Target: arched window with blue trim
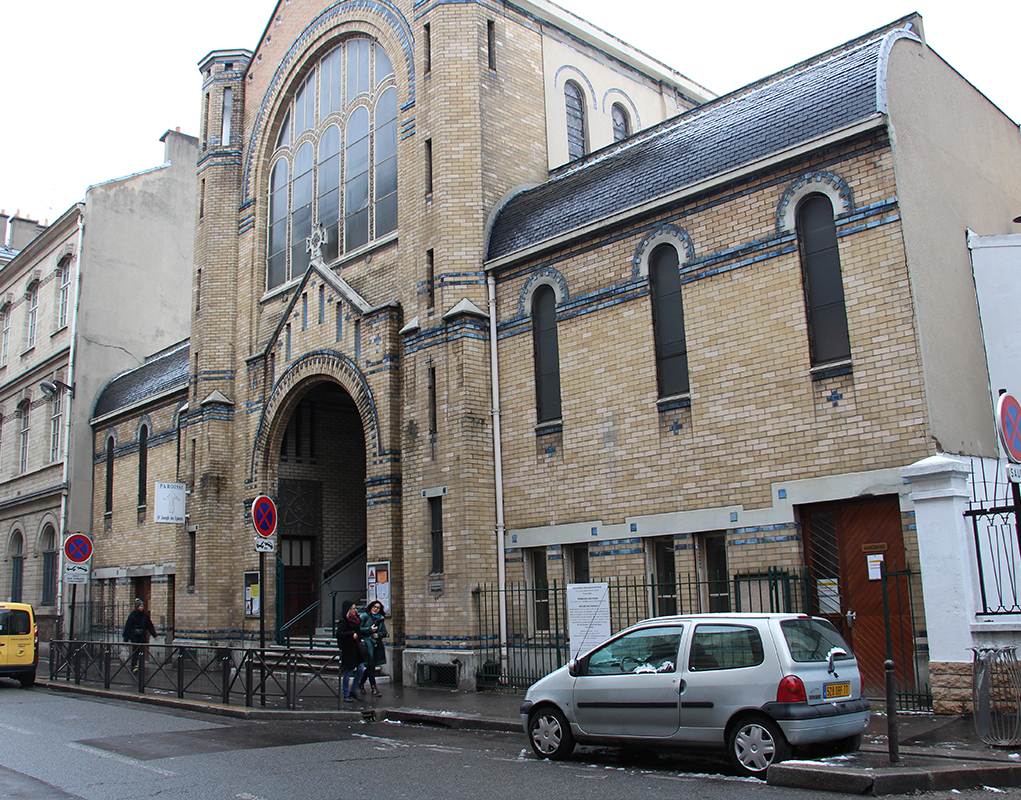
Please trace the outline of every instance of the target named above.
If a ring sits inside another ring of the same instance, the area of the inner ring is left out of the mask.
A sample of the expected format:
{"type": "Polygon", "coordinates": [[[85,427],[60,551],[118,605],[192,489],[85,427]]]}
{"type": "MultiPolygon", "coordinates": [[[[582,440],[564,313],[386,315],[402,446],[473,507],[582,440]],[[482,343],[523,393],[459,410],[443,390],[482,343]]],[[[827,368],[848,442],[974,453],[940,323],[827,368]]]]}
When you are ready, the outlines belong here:
{"type": "Polygon", "coordinates": [[[654,248],[649,258],[649,275],[651,290],[659,396],[668,397],[687,393],[690,389],[678,252],[671,244],[660,244],[654,248]]]}
{"type": "Polygon", "coordinates": [[[561,419],[561,400],[559,350],[556,317],[556,295],[552,286],[545,284],[538,286],[532,297],[532,319],[538,423],[544,423],[561,419]]]}
{"type": "Polygon", "coordinates": [[[810,194],[797,208],[796,223],[801,259],[812,366],[848,359],[851,355],[841,269],[833,209],[830,199],[822,194],[810,194]]]}

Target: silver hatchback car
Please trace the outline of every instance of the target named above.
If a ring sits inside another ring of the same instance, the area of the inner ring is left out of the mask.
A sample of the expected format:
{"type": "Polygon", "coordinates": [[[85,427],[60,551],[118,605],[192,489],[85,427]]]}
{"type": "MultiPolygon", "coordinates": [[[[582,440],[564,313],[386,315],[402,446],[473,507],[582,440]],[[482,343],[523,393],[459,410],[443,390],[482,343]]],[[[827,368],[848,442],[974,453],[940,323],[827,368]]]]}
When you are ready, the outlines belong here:
{"type": "Polygon", "coordinates": [[[849,647],[828,620],[790,614],[705,614],[654,618],[636,624],[530,686],[521,710],[523,724],[534,753],[543,758],[563,759],[572,752],[575,742],[617,745],[646,744],[725,748],[739,773],[763,778],[769,766],[790,756],[791,747],[832,742],[837,753],[857,750],[870,717],[869,701],[861,696],[861,676],[849,647]]]}

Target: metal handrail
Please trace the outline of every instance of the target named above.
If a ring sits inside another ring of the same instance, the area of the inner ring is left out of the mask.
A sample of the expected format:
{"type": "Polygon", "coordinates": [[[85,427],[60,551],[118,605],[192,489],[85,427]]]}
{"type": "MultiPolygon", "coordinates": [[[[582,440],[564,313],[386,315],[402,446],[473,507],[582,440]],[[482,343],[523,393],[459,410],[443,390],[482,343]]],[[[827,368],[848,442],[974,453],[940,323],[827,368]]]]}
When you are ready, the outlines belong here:
{"type": "MultiPolygon", "coordinates": [[[[290,627],[307,614],[310,615],[309,622],[309,648],[314,650],[314,629],[311,616],[312,612],[322,605],[322,600],[316,600],[311,605],[304,609],[277,629],[277,643],[281,645],[290,646],[290,627]]],[[[338,560],[324,576],[323,580],[311,593],[318,595],[321,591],[341,569],[351,563],[360,555],[367,553],[367,546],[363,544],[354,547],[338,560]]],[[[329,594],[334,600],[333,616],[335,616],[335,596],[338,592],[334,591],[329,594]]]]}

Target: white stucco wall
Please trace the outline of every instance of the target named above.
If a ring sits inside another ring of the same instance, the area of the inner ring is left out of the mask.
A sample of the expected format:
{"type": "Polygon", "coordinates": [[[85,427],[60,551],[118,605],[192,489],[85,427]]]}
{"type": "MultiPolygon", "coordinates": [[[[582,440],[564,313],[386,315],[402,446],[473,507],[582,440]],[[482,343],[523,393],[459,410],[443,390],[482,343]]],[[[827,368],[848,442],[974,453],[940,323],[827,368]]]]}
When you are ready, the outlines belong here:
{"type": "Polygon", "coordinates": [[[98,394],[113,376],[144,363],[146,357],[190,336],[194,226],[195,222],[197,139],[171,130],[165,137],[166,162],[162,167],[90,187],[85,198],[85,221],[75,374],[76,390],[73,421],[71,478],[73,486],[69,510],[70,531],[91,531],[93,441],[89,420],[98,394]]]}
{"type": "Polygon", "coordinates": [[[1001,388],[1016,396],[1021,395],[1021,335],[1019,331],[1018,309],[1021,305],[1021,234],[982,236],[969,231],[968,242],[971,253],[975,286],[988,365],[990,394],[994,404],[1001,388]]]}
{"type": "Polygon", "coordinates": [[[1013,231],[1012,218],[1021,212],[1021,138],[1017,126],[928,46],[900,38],[890,52],[886,86],[897,189],[921,351],[931,431],[937,450],[995,457],[997,452],[983,346],[966,233],[969,229],[997,235],[1013,231]]]}

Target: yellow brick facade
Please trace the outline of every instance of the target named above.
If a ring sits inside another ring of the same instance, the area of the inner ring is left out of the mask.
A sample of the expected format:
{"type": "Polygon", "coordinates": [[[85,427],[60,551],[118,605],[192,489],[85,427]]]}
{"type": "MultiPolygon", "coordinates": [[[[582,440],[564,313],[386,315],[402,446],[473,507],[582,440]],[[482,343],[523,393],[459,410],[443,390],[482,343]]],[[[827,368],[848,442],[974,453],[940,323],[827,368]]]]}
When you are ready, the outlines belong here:
{"type": "MultiPolygon", "coordinates": [[[[492,662],[497,629],[484,603],[501,570],[535,602],[539,571],[560,587],[576,579],[574,559],[586,554],[589,581],[634,586],[634,607],[613,609],[616,626],[664,608],[688,611],[713,603],[709,561],[721,565],[745,611],[769,606],[750,580],[768,574],[801,581],[808,560],[802,516],[823,506],[855,508],[862,498],[883,497],[895,506],[907,564],[919,559],[911,506],[897,470],[936,451],[889,129],[878,122],[710,180],[520,252],[487,261],[492,221],[515,192],[544,183],[558,164],[548,116],[563,113],[561,67],[618,83],[649,106],[680,110],[696,103],[683,80],[670,87],[597,42],[574,41],[550,19],[468,3],[335,4],[281,2],[255,51],[214,51],[204,63],[188,389],[181,398],[127,412],[96,431],[96,504],[103,503],[105,437],[117,440],[110,546],[126,564],[139,562],[139,536],[152,563],[173,564],[151,588],[179,639],[254,643],[253,622],[244,616],[243,574],[259,568],[249,513],[254,497],[266,493],[282,504],[277,556],[268,556],[263,599],[270,633],[310,604],[314,627],[331,631],[331,598],[362,598],[365,562],[389,563],[393,678],[415,684],[420,665],[454,665],[457,685],[471,687],[492,662]],[[322,117],[281,144],[296,93],[332,48],[361,38],[385,50],[394,71],[365,92],[373,103],[392,85],[397,90],[397,228],[273,285],[269,277],[272,168],[322,132],[322,117]],[[836,198],[835,215],[851,357],[846,363],[812,368],[801,255],[792,217],[804,187],[836,198]],[[664,242],[679,253],[690,392],[659,397],[648,258],[664,242]],[[189,488],[187,525],[159,526],[133,507],[132,451],[143,412],[166,437],[150,449],[154,479],[183,481],[189,488]],[[537,417],[531,296],[542,283],[555,287],[562,415],[551,425],[537,417]],[[490,308],[494,308],[502,435],[495,443],[490,308]],[[230,141],[221,140],[224,89],[234,97],[230,141]],[[503,492],[506,536],[502,553],[496,516],[498,490],[503,492]],[[664,593],[651,586],[664,576],[677,583],[664,593]],[[433,511],[441,509],[442,535],[433,532],[433,511]],[[194,582],[182,578],[194,551],[194,582]]],[[[517,608],[509,636],[557,643],[558,630],[537,631],[536,608],[517,608]]],[[[925,646],[924,614],[917,584],[913,617],[907,624],[911,646],[925,646]]],[[[124,582],[110,580],[100,590],[120,596],[124,582]]]]}

